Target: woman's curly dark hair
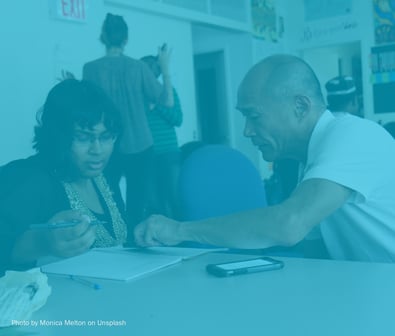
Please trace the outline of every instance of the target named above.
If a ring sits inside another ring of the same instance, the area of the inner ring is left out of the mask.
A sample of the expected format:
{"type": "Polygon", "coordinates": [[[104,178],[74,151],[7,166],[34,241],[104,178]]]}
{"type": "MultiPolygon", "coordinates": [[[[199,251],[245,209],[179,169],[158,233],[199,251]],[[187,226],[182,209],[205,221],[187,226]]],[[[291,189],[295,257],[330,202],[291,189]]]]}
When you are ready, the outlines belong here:
{"type": "Polygon", "coordinates": [[[107,95],[99,88],[93,84],[85,80],[80,81],[73,79],[67,79],[53,87],[49,93],[43,108],[37,113],[37,119],[38,125],[34,128],[35,134],[33,142],[33,147],[42,157],[50,169],[58,174],[63,176],[67,175],[70,167],[70,151],[74,133],[75,126],[77,125],[83,128],[92,128],[102,121],[108,131],[118,135],[121,133],[121,122],[118,110],[107,95]]]}

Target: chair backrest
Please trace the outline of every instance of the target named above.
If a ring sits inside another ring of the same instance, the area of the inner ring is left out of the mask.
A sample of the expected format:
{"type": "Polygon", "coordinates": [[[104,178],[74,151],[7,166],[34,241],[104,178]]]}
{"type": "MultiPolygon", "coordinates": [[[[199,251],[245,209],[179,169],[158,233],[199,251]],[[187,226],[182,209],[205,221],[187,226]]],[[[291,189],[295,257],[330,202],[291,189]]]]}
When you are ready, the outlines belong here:
{"type": "Polygon", "coordinates": [[[205,145],[189,155],[182,165],[179,178],[179,188],[180,202],[183,220],[195,220],[228,214],[250,209],[267,206],[264,184],[259,173],[253,164],[245,155],[238,151],[227,146],[221,145],[205,145]]]}

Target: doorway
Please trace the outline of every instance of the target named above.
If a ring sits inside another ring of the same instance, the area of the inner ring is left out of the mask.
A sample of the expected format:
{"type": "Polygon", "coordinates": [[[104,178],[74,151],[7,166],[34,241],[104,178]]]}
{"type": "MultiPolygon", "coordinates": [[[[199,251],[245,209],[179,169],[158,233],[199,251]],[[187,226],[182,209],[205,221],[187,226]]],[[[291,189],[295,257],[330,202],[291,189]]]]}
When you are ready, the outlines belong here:
{"type": "Polygon", "coordinates": [[[195,54],[194,59],[195,83],[199,140],[208,144],[229,144],[229,133],[228,126],[226,80],[225,76],[224,55],[224,51],[216,51],[207,53],[195,54]]]}
{"type": "Polygon", "coordinates": [[[302,52],[303,59],[307,61],[311,65],[320,81],[325,96],[326,96],[325,83],[332,78],[339,76],[352,76],[354,80],[358,96],[361,109],[363,109],[363,103],[362,99],[363,95],[362,74],[361,55],[361,46],[359,41],[311,49],[307,49],[302,52]]]}

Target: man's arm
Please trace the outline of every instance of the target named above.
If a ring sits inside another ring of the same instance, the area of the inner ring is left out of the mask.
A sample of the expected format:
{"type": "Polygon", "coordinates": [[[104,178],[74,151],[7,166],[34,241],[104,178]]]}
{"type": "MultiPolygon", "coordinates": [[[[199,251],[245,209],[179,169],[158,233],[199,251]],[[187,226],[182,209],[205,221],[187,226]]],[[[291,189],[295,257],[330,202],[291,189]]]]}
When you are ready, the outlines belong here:
{"type": "Polygon", "coordinates": [[[282,203],[273,207],[262,208],[215,218],[192,222],[178,222],[159,216],[155,216],[140,224],[135,230],[135,239],[138,244],[144,246],[151,246],[160,244],[169,245],[174,245],[184,241],[192,241],[205,244],[235,248],[246,248],[251,249],[268,247],[277,245],[290,246],[302,240],[312,228],[344,204],[351,194],[351,190],[336,183],[322,179],[311,179],[301,183],[290,197],[282,203]]]}

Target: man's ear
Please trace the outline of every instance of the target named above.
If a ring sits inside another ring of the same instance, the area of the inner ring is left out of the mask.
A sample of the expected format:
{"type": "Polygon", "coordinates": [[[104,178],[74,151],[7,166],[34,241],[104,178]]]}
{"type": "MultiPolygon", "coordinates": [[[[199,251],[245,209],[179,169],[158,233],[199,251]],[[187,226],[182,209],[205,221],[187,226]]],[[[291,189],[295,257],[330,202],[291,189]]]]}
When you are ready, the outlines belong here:
{"type": "Polygon", "coordinates": [[[309,112],[311,108],[311,101],[309,97],[302,95],[296,95],[294,98],[294,109],[295,115],[299,121],[304,120],[302,119],[306,117],[309,112]]]}

